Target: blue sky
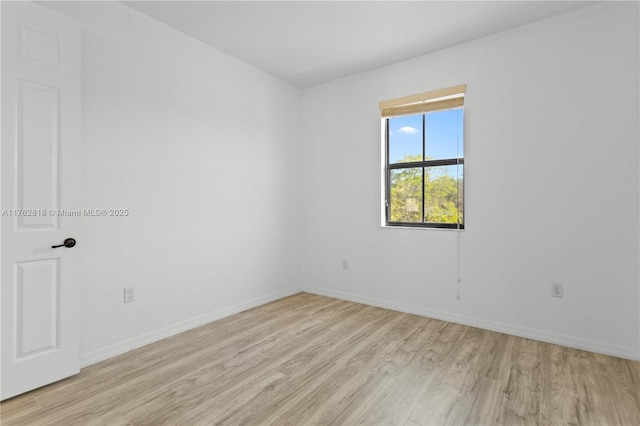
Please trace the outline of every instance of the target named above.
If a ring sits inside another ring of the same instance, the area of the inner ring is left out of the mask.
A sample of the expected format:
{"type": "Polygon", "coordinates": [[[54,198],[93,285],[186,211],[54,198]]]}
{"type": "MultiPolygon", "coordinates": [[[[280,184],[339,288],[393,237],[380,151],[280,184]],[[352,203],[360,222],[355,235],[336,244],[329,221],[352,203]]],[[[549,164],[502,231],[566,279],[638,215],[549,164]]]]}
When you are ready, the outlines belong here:
{"type": "MultiPolygon", "coordinates": [[[[441,111],[426,114],[426,156],[432,159],[456,158],[458,151],[463,158],[463,108],[441,111]]],[[[422,154],[422,115],[406,116],[389,118],[389,155],[391,163],[400,161],[406,155],[422,154]]]]}

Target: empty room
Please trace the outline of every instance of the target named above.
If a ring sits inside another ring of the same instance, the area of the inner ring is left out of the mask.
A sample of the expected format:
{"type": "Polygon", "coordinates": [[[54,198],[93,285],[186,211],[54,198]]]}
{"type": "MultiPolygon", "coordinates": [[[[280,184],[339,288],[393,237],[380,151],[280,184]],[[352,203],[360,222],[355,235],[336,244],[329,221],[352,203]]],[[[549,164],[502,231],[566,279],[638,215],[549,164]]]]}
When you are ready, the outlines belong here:
{"type": "Polygon", "coordinates": [[[628,1],[11,1],[0,1],[1,40],[0,261],[0,425],[566,425],[640,425],[640,2],[628,1]]]}

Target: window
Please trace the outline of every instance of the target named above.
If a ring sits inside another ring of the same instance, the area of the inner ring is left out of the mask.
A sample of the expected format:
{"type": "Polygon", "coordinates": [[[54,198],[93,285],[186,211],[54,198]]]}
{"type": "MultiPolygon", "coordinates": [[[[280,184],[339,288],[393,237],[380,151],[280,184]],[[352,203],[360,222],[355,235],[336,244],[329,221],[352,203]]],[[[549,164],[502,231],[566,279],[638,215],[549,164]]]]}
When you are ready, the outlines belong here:
{"type": "Polygon", "coordinates": [[[386,226],[464,229],[464,160],[463,127],[465,85],[449,88],[387,101],[380,103],[384,133],[384,185],[383,218],[386,226]]]}

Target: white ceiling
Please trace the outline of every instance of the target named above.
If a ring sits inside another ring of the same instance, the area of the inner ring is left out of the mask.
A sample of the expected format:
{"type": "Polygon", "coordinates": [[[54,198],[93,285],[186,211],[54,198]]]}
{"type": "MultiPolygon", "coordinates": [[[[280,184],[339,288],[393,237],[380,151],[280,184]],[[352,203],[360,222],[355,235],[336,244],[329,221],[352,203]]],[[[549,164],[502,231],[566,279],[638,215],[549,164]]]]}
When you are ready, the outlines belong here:
{"type": "Polygon", "coordinates": [[[178,30],[258,67],[299,87],[303,88],[410,58],[585,6],[593,3],[577,1],[136,1],[124,1],[125,4],[178,30]]]}

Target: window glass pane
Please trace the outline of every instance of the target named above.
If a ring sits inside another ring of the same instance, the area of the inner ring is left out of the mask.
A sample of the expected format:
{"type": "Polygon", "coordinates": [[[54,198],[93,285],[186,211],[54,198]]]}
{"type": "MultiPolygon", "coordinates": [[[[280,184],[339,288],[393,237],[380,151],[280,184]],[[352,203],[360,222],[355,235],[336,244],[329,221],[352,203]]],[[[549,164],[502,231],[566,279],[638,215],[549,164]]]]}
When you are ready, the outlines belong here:
{"type": "Polygon", "coordinates": [[[463,107],[458,109],[439,111],[425,114],[425,153],[426,159],[440,159],[463,158],[463,107]]]}
{"type": "Polygon", "coordinates": [[[416,115],[389,118],[389,162],[394,163],[416,161],[422,161],[422,154],[423,150],[422,145],[422,115],[416,115]]]}
{"type": "Polygon", "coordinates": [[[463,223],[463,165],[429,167],[425,168],[424,201],[425,222],[428,223],[463,223]]]}
{"type": "Polygon", "coordinates": [[[390,171],[390,190],[391,194],[390,199],[390,222],[422,222],[422,202],[423,168],[409,168],[407,169],[395,169],[390,171]]]}

